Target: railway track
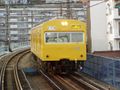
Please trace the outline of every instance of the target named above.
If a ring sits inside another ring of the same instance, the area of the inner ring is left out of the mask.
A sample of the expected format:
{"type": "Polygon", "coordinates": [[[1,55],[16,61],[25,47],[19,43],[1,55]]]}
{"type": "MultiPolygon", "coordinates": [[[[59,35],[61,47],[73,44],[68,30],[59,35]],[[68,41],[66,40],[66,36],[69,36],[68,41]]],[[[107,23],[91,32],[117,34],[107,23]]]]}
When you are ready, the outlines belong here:
{"type": "Polygon", "coordinates": [[[70,80],[72,80],[72,81],[77,83],[79,85],[85,89],[83,90],[109,90],[109,89],[104,87],[104,86],[101,85],[101,86],[98,84],[93,84],[96,82],[92,83],[88,82],[90,81],[83,79],[85,78],[81,78],[78,74],[78,76],[74,75],[69,75],[70,80]]]}
{"type": "Polygon", "coordinates": [[[41,70],[39,70],[39,71],[49,83],[54,90],[63,90],[63,88],[59,86],[55,81],[54,83],[54,79],[53,81],[50,76],[45,73],[41,70]]]}
{"type": "Polygon", "coordinates": [[[2,54],[1,56],[0,54],[0,59],[6,55],[7,54],[2,54]]]}
{"type": "Polygon", "coordinates": [[[47,80],[55,90],[102,90],[95,87],[93,88],[91,88],[86,85],[86,86],[82,84],[80,84],[74,80],[73,81],[69,75],[53,75],[45,74],[41,69],[40,72],[47,80]]]}
{"type": "Polygon", "coordinates": [[[97,83],[93,81],[88,80],[83,77],[82,78],[79,74],[73,73],[75,74],[63,75],[51,75],[53,74],[49,75],[51,74],[46,74],[42,71],[40,69],[40,72],[47,80],[55,90],[116,90],[114,89],[109,87],[109,85],[107,86],[102,85],[99,83],[97,83]]]}
{"type": "MultiPolygon", "coordinates": [[[[44,73],[44,72],[40,70],[40,73],[42,74],[36,75],[39,77],[33,78],[37,81],[34,87],[36,87],[36,85],[41,88],[36,90],[43,90],[42,89],[44,84],[44,89],[47,90],[53,90],[51,89],[58,90],[115,90],[108,87],[109,88],[107,88],[103,86],[92,81],[88,80],[85,78],[76,73],[67,75],[68,74],[64,75],[55,75],[44,73]],[[40,83],[40,79],[37,79],[41,77],[41,82],[43,78],[42,79],[41,75],[45,77],[45,78],[48,82],[44,82],[46,81],[40,83]],[[48,83],[49,81],[49,83],[50,86],[45,87],[48,83]]],[[[1,60],[5,62],[1,62],[3,66],[1,67],[0,74],[0,90],[32,90],[33,86],[31,89],[31,84],[27,84],[29,83],[25,77],[25,76],[24,72],[20,70],[20,67],[18,67],[19,62],[23,57],[29,53],[29,51],[27,50],[22,50],[22,51],[14,53],[13,54],[8,56],[9,57],[2,58],[5,60],[1,60]]],[[[33,80],[32,83],[34,83],[33,80]]],[[[31,58],[27,58],[29,59],[31,58]]],[[[31,60],[27,60],[29,61],[31,60]]],[[[35,90],[37,89],[33,89],[35,90]]]]}
{"type": "Polygon", "coordinates": [[[92,89],[90,90],[95,90],[93,89],[98,90],[116,90],[116,88],[115,88],[110,85],[99,81],[93,78],[91,78],[91,77],[86,75],[82,73],[75,72],[74,74],[73,72],[73,74],[69,76],[72,80],[79,84],[80,84],[84,83],[82,84],[86,86],[86,87],[92,89]],[[83,74],[83,75],[82,76],[82,74],[83,74]]]}
{"type": "MultiPolygon", "coordinates": [[[[23,82],[20,82],[20,79],[22,78],[18,78],[22,75],[19,75],[20,71],[19,69],[18,71],[18,64],[19,60],[23,57],[28,53],[29,53],[29,52],[28,48],[27,50],[22,50],[18,52],[12,53],[14,54],[7,56],[9,57],[5,57],[4,62],[2,64],[0,75],[0,90],[23,90],[24,88],[21,83],[23,82]]],[[[27,90],[31,90],[30,89],[28,86],[29,89],[27,90]]],[[[26,90],[28,89],[24,89],[26,90]]]]}
{"type": "Polygon", "coordinates": [[[85,77],[82,77],[78,74],[73,73],[71,74],[61,75],[57,75],[45,73],[41,70],[40,71],[40,72],[44,77],[49,82],[53,89],[58,90],[116,90],[114,89],[109,88],[109,84],[108,87],[106,87],[103,85],[102,85],[99,83],[92,81],[93,80],[89,81],[90,80],[83,78],[85,77]]]}
{"type": "Polygon", "coordinates": [[[73,81],[69,78],[67,77],[69,76],[64,76],[58,75],[53,77],[55,78],[53,79],[57,80],[57,83],[58,81],[61,85],[59,86],[63,87],[64,90],[85,90],[85,89],[73,81]]]}

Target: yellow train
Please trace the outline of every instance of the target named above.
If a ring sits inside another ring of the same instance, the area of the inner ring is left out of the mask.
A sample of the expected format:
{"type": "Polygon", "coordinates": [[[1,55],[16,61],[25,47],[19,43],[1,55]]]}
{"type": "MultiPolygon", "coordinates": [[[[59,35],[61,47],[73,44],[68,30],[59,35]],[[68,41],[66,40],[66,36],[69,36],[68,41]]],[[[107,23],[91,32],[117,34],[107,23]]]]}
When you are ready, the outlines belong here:
{"type": "Polygon", "coordinates": [[[77,20],[67,19],[53,19],[55,20],[50,20],[43,23],[33,28],[31,32],[31,51],[35,56],[39,58],[39,61],[43,69],[44,68],[46,70],[51,71],[51,70],[59,72],[69,72],[75,70],[75,63],[78,62],[82,62],[86,60],[86,24],[83,22],[77,20]]]}

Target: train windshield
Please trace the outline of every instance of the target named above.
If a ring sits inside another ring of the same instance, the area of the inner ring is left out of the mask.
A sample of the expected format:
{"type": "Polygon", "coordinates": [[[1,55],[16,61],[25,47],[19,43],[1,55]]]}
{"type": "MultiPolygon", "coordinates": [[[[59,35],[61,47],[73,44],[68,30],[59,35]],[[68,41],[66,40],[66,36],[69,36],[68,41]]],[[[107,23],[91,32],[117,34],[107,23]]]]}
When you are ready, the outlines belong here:
{"type": "Polygon", "coordinates": [[[79,42],[83,42],[83,32],[46,32],[45,35],[45,39],[46,43],[66,43],[79,42]]]}

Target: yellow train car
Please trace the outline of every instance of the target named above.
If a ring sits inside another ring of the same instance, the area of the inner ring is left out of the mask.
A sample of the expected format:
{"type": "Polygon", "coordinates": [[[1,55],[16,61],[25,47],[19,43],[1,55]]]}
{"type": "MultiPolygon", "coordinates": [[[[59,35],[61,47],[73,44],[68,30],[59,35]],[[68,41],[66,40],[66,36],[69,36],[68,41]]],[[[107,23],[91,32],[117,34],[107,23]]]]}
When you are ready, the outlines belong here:
{"type": "MultiPolygon", "coordinates": [[[[76,62],[77,61],[85,61],[86,59],[86,24],[83,22],[77,20],[67,19],[57,19],[53,20],[50,20],[39,25],[33,28],[31,32],[31,52],[38,57],[41,61],[46,63],[46,66],[44,66],[49,68],[47,62],[55,68],[56,66],[56,65],[60,67],[60,65],[62,63],[66,62],[66,61],[71,63],[72,61],[72,64],[76,62]]],[[[63,65],[61,65],[61,66],[65,66],[63,65]]],[[[73,66],[75,66],[74,64],[73,66]]]]}

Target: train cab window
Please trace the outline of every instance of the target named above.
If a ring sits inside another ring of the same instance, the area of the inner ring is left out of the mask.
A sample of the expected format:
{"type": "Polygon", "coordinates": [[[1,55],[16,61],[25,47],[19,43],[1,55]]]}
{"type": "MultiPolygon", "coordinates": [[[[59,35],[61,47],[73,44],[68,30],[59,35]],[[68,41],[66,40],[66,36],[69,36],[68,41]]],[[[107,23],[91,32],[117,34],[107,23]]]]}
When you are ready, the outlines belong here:
{"type": "Polygon", "coordinates": [[[45,36],[46,36],[46,42],[51,43],[58,42],[56,41],[57,37],[57,33],[55,33],[47,32],[45,36]]]}
{"type": "Polygon", "coordinates": [[[45,39],[46,43],[66,43],[79,42],[83,42],[83,33],[81,32],[46,32],[45,35],[45,39]]]}
{"type": "Polygon", "coordinates": [[[58,39],[59,41],[57,42],[70,42],[70,34],[68,33],[58,33],[58,39]]]}
{"type": "Polygon", "coordinates": [[[83,42],[83,33],[71,33],[71,42],[83,42]]]}

